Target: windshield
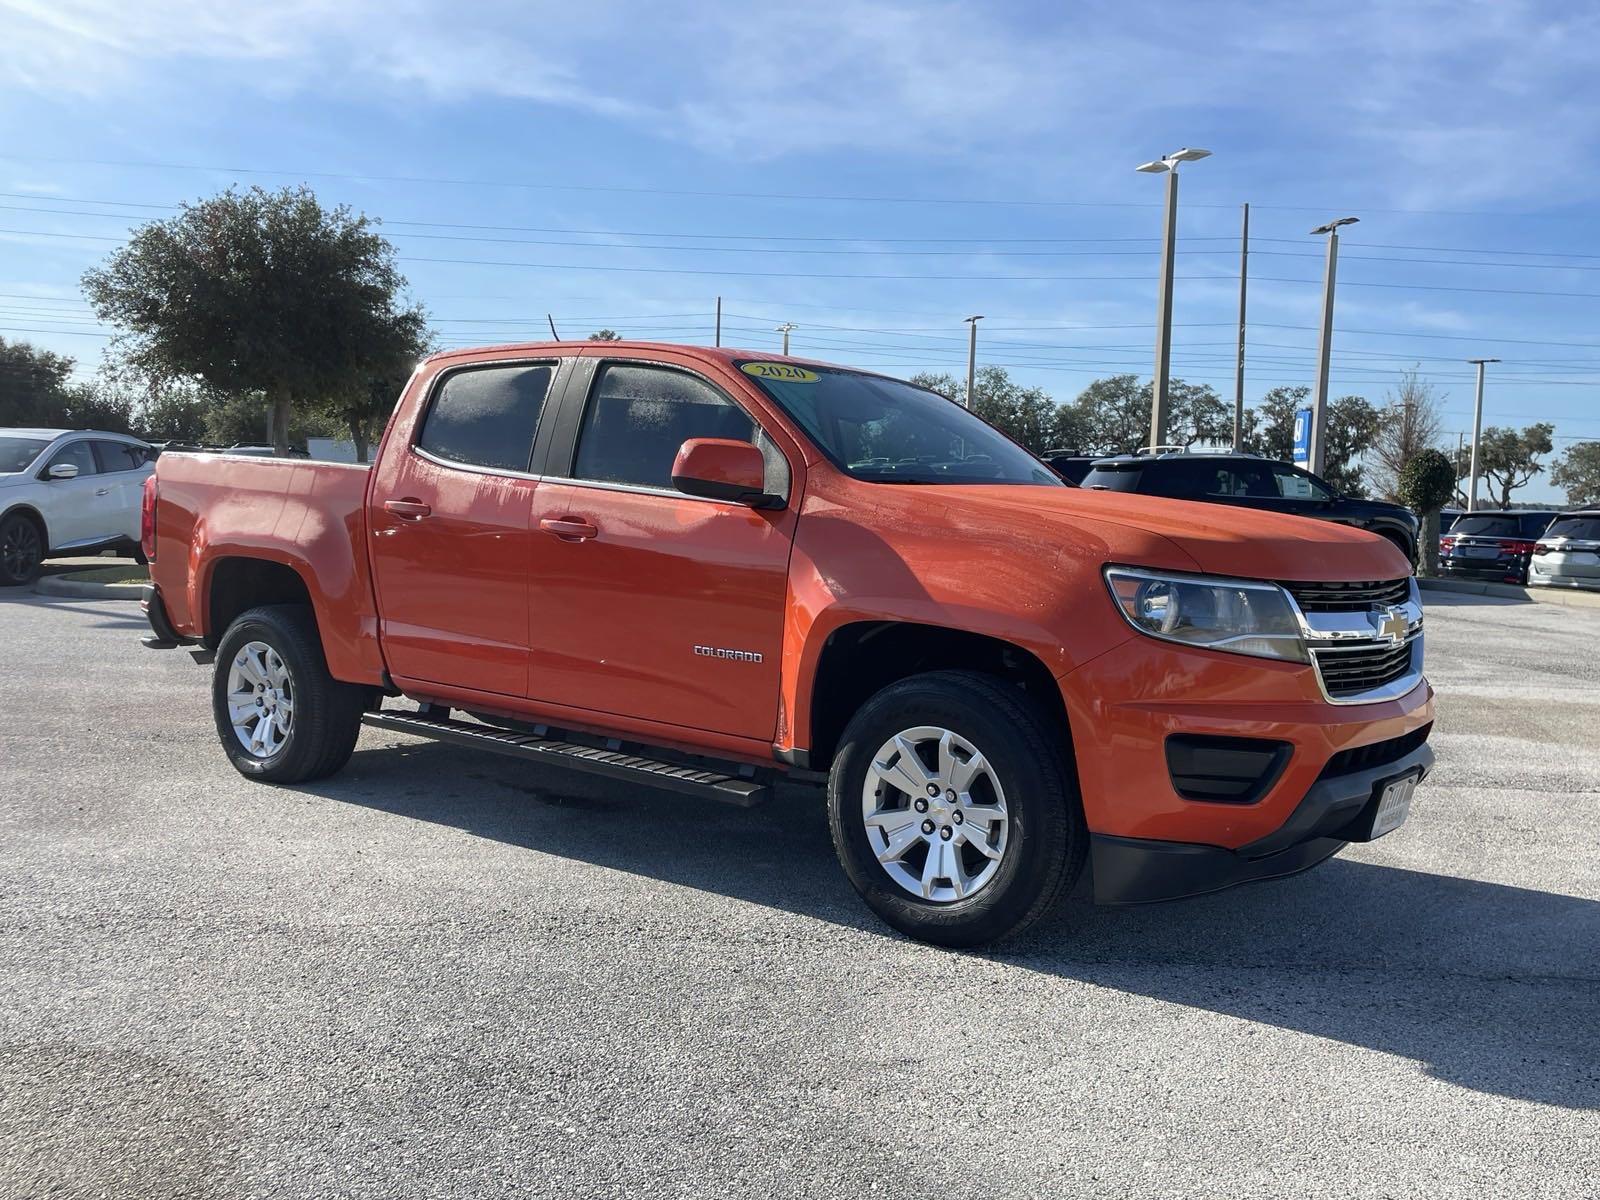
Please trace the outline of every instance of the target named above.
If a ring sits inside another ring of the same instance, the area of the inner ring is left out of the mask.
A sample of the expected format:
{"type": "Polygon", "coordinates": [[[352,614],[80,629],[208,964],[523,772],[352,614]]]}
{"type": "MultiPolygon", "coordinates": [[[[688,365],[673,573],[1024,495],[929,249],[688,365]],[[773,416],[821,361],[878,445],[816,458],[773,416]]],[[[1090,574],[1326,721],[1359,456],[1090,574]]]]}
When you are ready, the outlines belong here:
{"type": "Polygon", "coordinates": [[[1054,472],[1003,435],[955,403],[930,391],[896,380],[825,367],[801,368],[789,363],[746,362],[739,365],[788,416],[800,425],[832,462],[854,478],[874,482],[910,484],[992,483],[1066,486],[1054,472]]]}
{"type": "Polygon", "coordinates": [[[1583,540],[1600,540],[1600,516],[1585,516],[1581,517],[1558,517],[1543,536],[1547,538],[1567,538],[1583,540]]]}
{"type": "Polygon", "coordinates": [[[15,473],[25,470],[50,442],[42,439],[0,436],[0,474],[15,473]]]}

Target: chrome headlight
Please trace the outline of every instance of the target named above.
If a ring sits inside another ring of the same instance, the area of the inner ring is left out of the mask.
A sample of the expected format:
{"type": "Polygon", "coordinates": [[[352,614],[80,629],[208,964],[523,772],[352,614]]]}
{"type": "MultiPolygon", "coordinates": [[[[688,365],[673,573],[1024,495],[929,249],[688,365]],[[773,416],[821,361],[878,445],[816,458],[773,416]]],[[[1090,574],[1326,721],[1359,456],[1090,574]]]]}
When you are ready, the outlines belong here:
{"type": "Polygon", "coordinates": [[[1297,615],[1288,594],[1277,584],[1147,571],[1133,568],[1107,567],[1104,574],[1113,599],[1126,621],[1142,634],[1192,647],[1302,663],[1310,662],[1297,615]]]}

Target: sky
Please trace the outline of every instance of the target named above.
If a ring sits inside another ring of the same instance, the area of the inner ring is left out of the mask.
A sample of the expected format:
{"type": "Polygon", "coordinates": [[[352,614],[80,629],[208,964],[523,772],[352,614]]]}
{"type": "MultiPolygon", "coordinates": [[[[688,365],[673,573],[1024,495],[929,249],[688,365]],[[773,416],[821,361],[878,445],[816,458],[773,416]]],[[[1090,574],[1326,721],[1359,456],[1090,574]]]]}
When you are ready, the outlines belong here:
{"type": "MultiPolygon", "coordinates": [[[[607,327],[637,338],[709,343],[720,294],[724,344],[775,350],[789,321],[794,353],[897,373],[966,370],[966,316],[981,313],[979,358],[1067,401],[1099,375],[1151,372],[1164,179],[1133,168],[1186,145],[1214,152],[1181,170],[1172,373],[1233,396],[1241,204],[1252,206],[1246,401],[1273,386],[1314,383],[1325,242],[1308,231],[1333,217],[1359,216],[1341,240],[1331,391],[1381,402],[1412,365],[1440,391],[1448,444],[1472,428],[1473,358],[1490,357],[1484,424],[1555,423],[1559,449],[1600,435],[1600,153],[1600,7],[1567,3],[1243,4],[1193,2],[682,4],[286,0],[268,5],[221,0],[0,0],[0,334],[74,356],[85,376],[97,370],[109,335],[83,303],[77,282],[138,224],[231,186],[301,184],[380,220],[443,346],[546,337],[548,313],[569,338],[607,327]]],[[[1517,495],[1528,503],[1558,498],[1543,479],[1517,495]]]]}

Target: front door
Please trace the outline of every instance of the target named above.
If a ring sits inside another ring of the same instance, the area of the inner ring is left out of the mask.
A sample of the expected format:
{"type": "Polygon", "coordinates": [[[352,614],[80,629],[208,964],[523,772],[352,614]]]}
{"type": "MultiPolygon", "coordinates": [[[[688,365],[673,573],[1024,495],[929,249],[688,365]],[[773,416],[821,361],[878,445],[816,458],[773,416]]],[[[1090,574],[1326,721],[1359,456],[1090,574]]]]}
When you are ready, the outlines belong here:
{"type": "Polygon", "coordinates": [[[88,546],[115,536],[114,501],[110,498],[111,488],[100,475],[90,442],[85,438],[63,444],[50,456],[41,472],[41,477],[47,489],[42,506],[47,524],[51,549],[56,550],[76,545],[88,546]],[[68,463],[78,469],[76,477],[69,479],[53,479],[48,476],[49,468],[68,463]]]}
{"type": "Polygon", "coordinates": [[[697,373],[660,364],[614,360],[598,364],[583,408],[568,480],[542,482],[534,504],[529,696],[540,701],[770,742],[776,729],[783,617],[795,507],[767,510],[683,495],[672,487],[671,466],[684,440],[697,437],[747,439],[761,444],[769,459],[769,489],[789,494],[790,465],[780,450],[728,394],[697,373]]]}
{"type": "Polygon", "coordinates": [[[380,616],[381,643],[390,673],[398,679],[440,683],[521,698],[527,686],[528,576],[531,508],[538,484],[529,467],[540,419],[559,365],[555,362],[527,361],[464,366],[446,370],[432,382],[422,415],[395,429],[375,471],[369,509],[369,542],[380,616]]]}

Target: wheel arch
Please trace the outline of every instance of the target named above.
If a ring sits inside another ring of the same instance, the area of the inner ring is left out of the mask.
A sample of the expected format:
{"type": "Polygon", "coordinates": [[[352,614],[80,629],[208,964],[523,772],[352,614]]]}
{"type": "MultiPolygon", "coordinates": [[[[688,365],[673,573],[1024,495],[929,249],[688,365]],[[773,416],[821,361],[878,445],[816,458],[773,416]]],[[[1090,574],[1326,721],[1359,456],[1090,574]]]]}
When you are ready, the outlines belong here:
{"type": "Polygon", "coordinates": [[[819,653],[809,697],[809,761],[816,769],[826,769],[851,718],[877,692],[901,679],[938,670],[972,670],[1007,681],[1030,697],[1049,721],[1070,764],[1072,741],[1064,700],[1052,672],[1036,654],[1021,645],[997,637],[946,626],[898,620],[860,620],[841,625],[828,634],[819,653]]]}
{"type": "Polygon", "coordinates": [[[14,515],[25,516],[32,520],[39,529],[44,548],[43,553],[47,558],[51,551],[49,525],[42,512],[30,502],[23,501],[15,504],[0,513],[0,522],[14,515]]]}
{"type": "Polygon", "coordinates": [[[270,558],[230,553],[209,562],[200,590],[202,642],[214,650],[231,624],[246,610],[264,605],[295,604],[310,607],[320,635],[321,624],[308,582],[296,565],[270,558]]]}

